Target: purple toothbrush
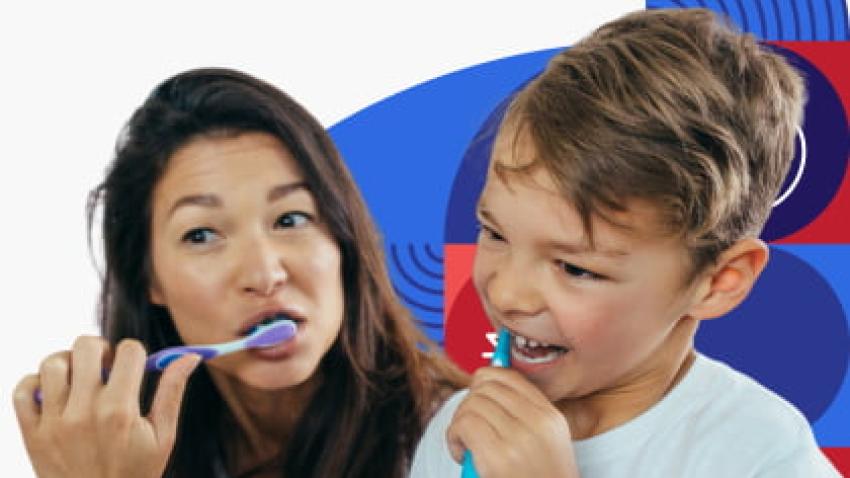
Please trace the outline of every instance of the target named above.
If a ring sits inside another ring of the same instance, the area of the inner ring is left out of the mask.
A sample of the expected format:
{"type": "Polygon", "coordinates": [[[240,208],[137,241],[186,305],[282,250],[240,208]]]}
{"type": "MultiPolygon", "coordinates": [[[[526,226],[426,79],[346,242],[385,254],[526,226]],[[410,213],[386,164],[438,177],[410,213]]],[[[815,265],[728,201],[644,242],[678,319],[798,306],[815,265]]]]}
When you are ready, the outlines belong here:
{"type": "MultiPolygon", "coordinates": [[[[243,350],[259,348],[265,348],[277,345],[294,337],[297,331],[297,325],[291,320],[285,319],[266,324],[256,326],[250,334],[243,338],[224,343],[192,346],[177,346],[166,348],[148,356],[145,367],[145,371],[163,371],[168,364],[186,354],[193,353],[201,356],[204,361],[215,357],[243,350]]],[[[37,403],[41,404],[41,390],[37,389],[33,397],[37,403]]],[[[103,371],[104,380],[108,377],[108,371],[103,371]]]]}

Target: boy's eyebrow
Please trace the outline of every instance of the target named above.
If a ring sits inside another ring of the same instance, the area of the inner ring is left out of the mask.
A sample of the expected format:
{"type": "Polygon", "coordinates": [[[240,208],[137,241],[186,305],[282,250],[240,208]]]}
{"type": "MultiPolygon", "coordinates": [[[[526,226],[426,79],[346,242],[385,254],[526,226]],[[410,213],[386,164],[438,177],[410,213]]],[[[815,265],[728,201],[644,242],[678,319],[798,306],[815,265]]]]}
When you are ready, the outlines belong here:
{"type": "MultiPolygon", "coordinates": [[[[600,255],[616,259],[620,259],[629,255],[628,252],[614,248],[602,247],[592,247],[586,242],[577,243],[571,242],[550,241],[545,244],[545,248],[556,250],[570,255],[587,254],[600,255]]],[[[479,203],[476,209],[476,214],[485,220],[499,227],[499,223],[490,212],[486,210],[482,202],[479,203]]]]}
{"type": "Polygon", "coordinates": [[[489,222],[492,223],[498,227],[499,225],[498,221],[493,217],[491,213],[485,209],[484,203],[479,203],[476,208],[476,215],[489,222]]]}
{"type": "Polygon", "coordinates": [[[606,256],[615,259],[620,259],[629,255],[629,253],[625,251],[613,248],[601,247],[592,247],[588,244],[584,242],[580,243],[575,243],[551,241],[546,244],[547,248],[573,255],[580,254],[589,254],[606,256]]]}
{"type": "MultiPolygon", "coordinates": [[[[180,197],[169,210],[168,217],[172,216],[176,210],[182,207],[191,205],[212,208],[221,208],[222,202],[218,195],[212,194],[195,194],[180,197]]],[[[272,202],[288,195],[300,189],[310,190],[305,182],[301,181],[276,186],[270,190],[267,196],[267,201],[272,202]]]]}

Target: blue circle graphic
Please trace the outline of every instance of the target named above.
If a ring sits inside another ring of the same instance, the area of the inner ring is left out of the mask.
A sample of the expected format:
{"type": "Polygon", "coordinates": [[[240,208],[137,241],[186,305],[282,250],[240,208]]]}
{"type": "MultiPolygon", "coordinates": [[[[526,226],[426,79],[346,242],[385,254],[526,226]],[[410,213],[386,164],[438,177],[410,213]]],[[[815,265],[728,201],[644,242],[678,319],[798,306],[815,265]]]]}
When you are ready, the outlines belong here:
{"type": "Polygon", "coordinates": [[[829,283],[810,265],[789,252],[773,247],[771,251],[771,258],[757,285],[745,301],[728,315],[718,319],[703,322],[696,338],[697,349],[746,373],[795,404],[811,422],[816,421],[829,408],[843,382],[850,357],[850,336],[847,319],[841,303],[829,283]]]}
{"type": "Polygon", "coordinates": [[[668,0],[648,0],[645,5],[648,9],[671,8],[708,8],[729,18],[744,31],[752,33],[760,39],[779,41],[843,41],[850,40],[850,24],[848,18],[848,8],[846,0],[668,0]]]}

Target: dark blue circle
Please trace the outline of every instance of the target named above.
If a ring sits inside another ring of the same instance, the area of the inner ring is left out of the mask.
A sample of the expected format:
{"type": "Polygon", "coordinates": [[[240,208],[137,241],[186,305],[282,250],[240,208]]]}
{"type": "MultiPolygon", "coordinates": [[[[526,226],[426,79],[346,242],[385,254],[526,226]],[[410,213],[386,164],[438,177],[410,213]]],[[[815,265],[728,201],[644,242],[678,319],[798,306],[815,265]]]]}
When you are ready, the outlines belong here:
{"type": "Polygon", "coordinates": [[[772,247],[770,262],[749,297],[731,313],[724,317],[703,322],[696,338],[696,348],[709,356],[727,363],[734,368],[747,374],[791,402],[801,410],[810,422],[814,422],[822,416],[836,397],[844,379],[850,354],[850,332],[843,308],[831,286],[812,266],[791,253],[772,247]]]}
{"type": "MultiPolygon", "coordinates": [[[[843,105],[836,91],[824,75],[811,63],[792,51],[776,46],[770,47],[786,57],[793,66],[800,70],[806,80],[808,100],[805,110],[803,129],[807,146],[807,159],[801,180],[790,196],[773,210],[760,236],[767,241],[775,241],[796,232],[811,223],[830,203],[839,189],[847,168],[850,143],[850,134],[843,105]]],[[[790,186],[800,165],[800,141],[794,161],[781,190],[786,191],[790,186]]]]}

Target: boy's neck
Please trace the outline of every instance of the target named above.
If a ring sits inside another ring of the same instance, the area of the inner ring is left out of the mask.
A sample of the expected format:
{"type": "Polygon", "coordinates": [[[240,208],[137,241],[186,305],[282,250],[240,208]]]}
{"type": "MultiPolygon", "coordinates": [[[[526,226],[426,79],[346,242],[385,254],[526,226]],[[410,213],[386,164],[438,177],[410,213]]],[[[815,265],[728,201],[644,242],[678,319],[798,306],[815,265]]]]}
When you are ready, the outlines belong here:
{"type": "Polygon", "coordinates": [[[671,331],[671,337],[663,349],[655,352],[638,370],[629,372],[623,383],[577,398],[572,398],[559,401],[554,404],[567,419],[574,440],[587,439],[613,429],[635,418],[660,401],[687,373],[696,358],[696,353],[693,346],[693,338],[699,321],[687,316],[681,318],[671,331]]]}

